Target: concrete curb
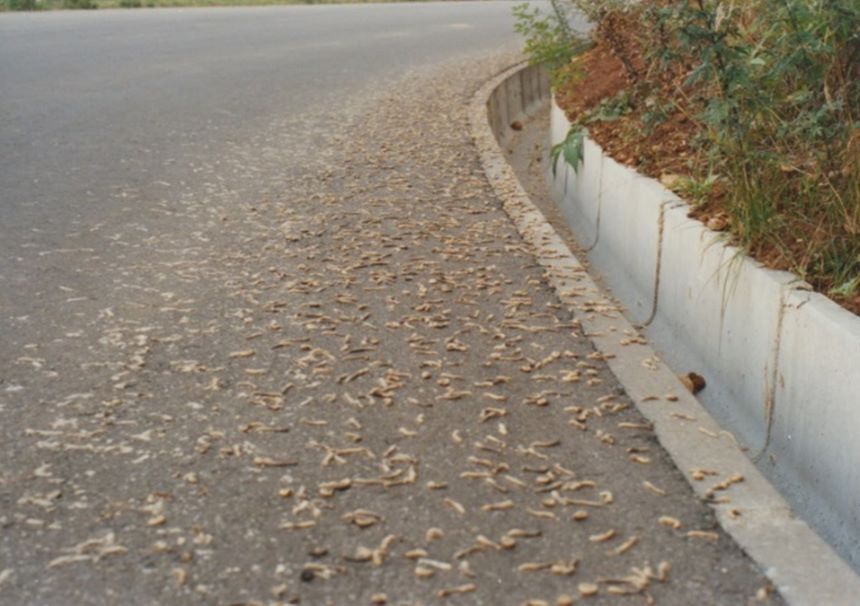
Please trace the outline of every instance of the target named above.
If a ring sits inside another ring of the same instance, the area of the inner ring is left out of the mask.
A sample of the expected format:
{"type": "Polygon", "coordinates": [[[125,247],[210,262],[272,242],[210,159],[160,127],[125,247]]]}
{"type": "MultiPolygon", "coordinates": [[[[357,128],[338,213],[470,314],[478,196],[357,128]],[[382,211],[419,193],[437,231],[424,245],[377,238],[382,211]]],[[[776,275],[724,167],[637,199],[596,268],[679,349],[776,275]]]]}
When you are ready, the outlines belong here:
{"type": "MultiPolygon", "coordinates": [[[[711,483],[696,482],[689,473],[695,467],[719,470],[717,481],[739,473],[745,479],[724,493],[727,499],[713,505],[721,525],[760,566],[790,604],[854,604],[860,592],[860,578],[803,522],[795,519],[788,504],[737,446],[735,439],[718,424],[651,349],[606,293],[601,291],[526,194],[498,146],[510,135],[509,124],[545,106],[549,96],[546,84],[531,90],[547,91],[543,98],[511,93],[511,89],[541,77],[539,68],[517,65],[482,86],[470,104],[470,124],[487,178],[522,237],[530,246],[562,302],[571,309],[619,379],[646,418],[654,424],[655,433],[698,495],[705,498],[711,483]]],[[[586,221],[571,225],[586,247],[601,238],[622,243],[630,228],[621,225],[605,232],[600,183],[609,183],[611,172],[620,170],[598,155],[598,147],[587,143],[585,163],[598,167],[597,183],[575,180],[560,169],[554,188],[559,191],[567,181],[569,190],[598,193],[585,204],[561,208],[567,217],[582,216],[586,221]]],[[[642,303],[634,315],[641,317],[651,314],[655,292],[670,288],[653,282],[652,291],[643,290],[649,281],[639,279],[634,290],[642,303]]],[[[659,190],[652,191],[654,204],[642,213],[668,220],[667,210],[680,204],[677,199],[663,200],[659,190]]],[[[642,176],[620,181],[617,198],[623,197],[625,188],[642,186],[642,176]]],[[[606,250],[607,260],[619,254],[606,250]]],[[[663,230],[649,240],[653,246],[663,230]]]]}
{"type": "MultiPolygon", "coordinates": [[[[860,440],[855,439],[860,432],[860,319],[819,294],[807,292],[807,286],[791,273],[769,270],[722,241],[722,236],[687,216],[689,206],[657,182],[613,161],[589,140],[584,165],[576,172],[560,161],[553,189],[557,201],[572,214],[596,215],[600,219],[589,240],[597,243],[587,254],[592,268],[601,274],[634,323],[646,325],[645,333],[674,369],[705,374],[709,385],[699,398],[722,425],[734,433],[761,470],[791,502],[794,508],[856,568],[860,568],[860,440]]],[[[551,120],[552,142],[563,140],[571,124],[553,101],[551,120]]]]}

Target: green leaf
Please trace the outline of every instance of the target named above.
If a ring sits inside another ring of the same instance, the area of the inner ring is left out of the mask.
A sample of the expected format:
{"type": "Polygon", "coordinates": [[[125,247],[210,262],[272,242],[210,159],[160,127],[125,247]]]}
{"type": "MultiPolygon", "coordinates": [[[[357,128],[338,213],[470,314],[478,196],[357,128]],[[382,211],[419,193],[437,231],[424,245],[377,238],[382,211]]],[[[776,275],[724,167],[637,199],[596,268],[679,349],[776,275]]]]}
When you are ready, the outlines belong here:
{"type": "Polygon", "coordinates": [[[567,164],[573,168],[574,172],[578,172],[579,166],[584,162],[584,140],[588,130],[577,124],[571,126],[565,139],[556,145],[551,150],[550,157],[552,164],[553,177],[556,177],[558,160],[559,156],[562,156],[567,164]]]}
{"type": "Polygon", "coordinates": [[[857,276],[852,279],[848,280],[842,284],[830,290],[830,294],[832,295],[849,297],[860,290],[860,276],[857,276]]]}

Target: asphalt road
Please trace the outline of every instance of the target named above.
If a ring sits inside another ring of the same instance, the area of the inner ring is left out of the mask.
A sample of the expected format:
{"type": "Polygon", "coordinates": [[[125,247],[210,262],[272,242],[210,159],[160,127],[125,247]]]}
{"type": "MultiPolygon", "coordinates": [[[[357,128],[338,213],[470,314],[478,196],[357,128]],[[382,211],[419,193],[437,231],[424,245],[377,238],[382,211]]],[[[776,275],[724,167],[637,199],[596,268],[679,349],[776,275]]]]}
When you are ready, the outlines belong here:
{"type": "MultiPolygon", "coordinates": [[[[0,603],[48,605],[162,604],[523,604],[616,603],[620,594],[662,605],[780,603],[763,574],[716,524],[711,508],[696,496],[554,290],[496,199],[484,174],[469,130],[467,107],[478,86],[516,59],[508,2],[249,9],[0,15],[0,248],[0,603]]],[[[701,479],[724,482],[731,470],[706,470],[701,479]]]]}
{"type": "MultiPolygon", "coordinates": [[[[114,221],[123,226],[128,218],[116,212],[131,200],[137,208],[159,202],[180,182],[186,195],[200,194],[206,186],[198,164],[217,162],[225,147],[249,140],[278,116],[302,117],[310,108],[336,107],[340,99],[361,97],[412,70],[454,56],[516,46],[509,2],[267,7],[260,8],[111,11],[0,15],[0,261],[0,308],[4,317],[25,315],[33,297],[52,298],[60,275],[68,288],[79,269],[76,259],[58,257],[48,268],[35,253],[66,248],[100,248],[101,239],[80,238],[71,246],[66,235],[80,227],[114,221]]],[[[10,344],[9,325],[4,321],[0,341],[10,344]]],[[[307,153],[307,141],[295,153],[307,153]]]]}

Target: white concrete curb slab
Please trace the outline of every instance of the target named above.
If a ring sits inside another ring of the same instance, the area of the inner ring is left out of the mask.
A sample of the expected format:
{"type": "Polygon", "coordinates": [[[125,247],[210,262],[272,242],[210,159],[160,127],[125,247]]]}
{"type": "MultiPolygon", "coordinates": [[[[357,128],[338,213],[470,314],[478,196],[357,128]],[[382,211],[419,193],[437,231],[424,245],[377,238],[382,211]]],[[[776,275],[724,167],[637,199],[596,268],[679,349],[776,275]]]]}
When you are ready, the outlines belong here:
{"type": "MultiPolygon", "coordinates": [[[[707,229],[701,222],[688,218],[689,207],[657,182],[620,165],[601,153],[601,157],[562,177],[550,177],[558,203],[574,218],[579,214],[590,216],[595,205],[599,205],[596,244],[587,254],[592,268],[599,272],[634,323],[646,323],[645,333],[672,367],[681,372],[695,371],[705,376],[709,385],[699,398],[722,425],[734,433],[761,470],[791,502],[796,512],[816,528],[856,569],[860,564],[860,427],[860,319],[821,296],[802,293],[805,285],[793,274],[769,270],[722,242],[721,235],[707,229]],[[652,297],[655,305],[650,316],[643,313],[643,305],[652,297]],[[795,295],[810,302],[791,305],[786,297],[795,295]],[[664,204],[661,217],[654,210],[660,199],[674,203],[664,204]],[[653,233],[661,233],[655,247],[653,233]],[[651,284],[659,284],[655,295],[651,284]]],[[[562,140],[571,124],[553,102],[551,115],[553,143],[562,140]]]]}

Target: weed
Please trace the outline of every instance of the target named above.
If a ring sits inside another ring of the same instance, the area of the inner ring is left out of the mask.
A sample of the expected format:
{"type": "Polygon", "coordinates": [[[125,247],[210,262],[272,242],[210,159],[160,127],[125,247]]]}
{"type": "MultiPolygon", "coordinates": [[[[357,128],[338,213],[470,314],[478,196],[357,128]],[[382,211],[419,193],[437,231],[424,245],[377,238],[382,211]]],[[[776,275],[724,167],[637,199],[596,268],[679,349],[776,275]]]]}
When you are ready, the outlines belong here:
{"type": "Polygon", "coordinates": [[[684,198],[694,206],[702,205],[709,200],[719,180],[718,176],[712,173],[703,178],[689,177],[680,181],[677,190],[684,198]]]}
{"type": "Polygon", "coordinates": [[[563,141],[557,144],[551,149],[550,158],[554,177],[557,171],[558,157],[563,157],[566,163],[570,166],[577,172],[581,164],[584,160],[584,141],[587,134],[587,129],[577,124],[572,125],[563,141]]]}
{"type": "Polygon", "coordinates": [[[545,12],[526,3],[515,5],[513,11],[515,18],[515,30],[522,35],[525,41],[524,51],[532,64],[542,64],[548,68],[553,86],[557,87],[564,82],[568,74],[564,69],[573,57],[585,49],[587,43],[584,38],[575,34],[569,23],[569,12],[563,0],[550,0],[550,12],[545,12]]]}
{"type": "Polygon", "coordinates": [[[590,123],[600,121],[608,122],[615,121],[624,115],[630,112],[631,108],[630,92],[626,90],[620,92],[614,96],[604,100],[596,107],[584,115],[581,121],[585,123],[590,123]]]}

